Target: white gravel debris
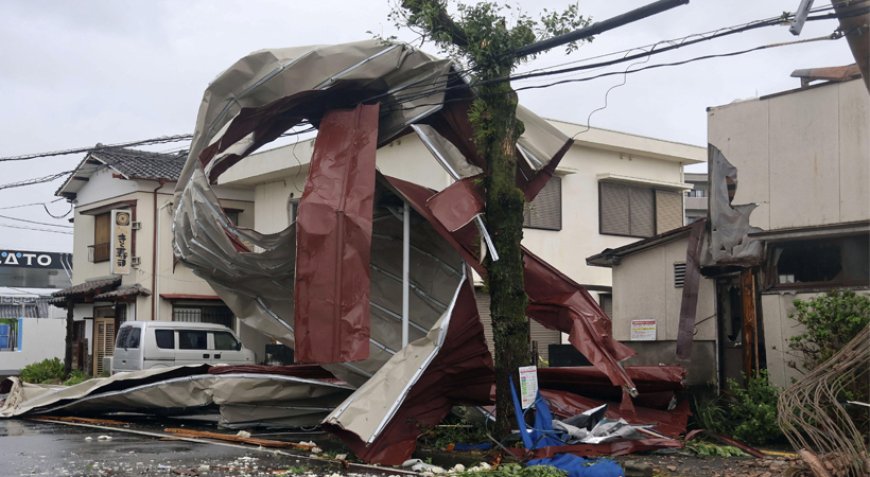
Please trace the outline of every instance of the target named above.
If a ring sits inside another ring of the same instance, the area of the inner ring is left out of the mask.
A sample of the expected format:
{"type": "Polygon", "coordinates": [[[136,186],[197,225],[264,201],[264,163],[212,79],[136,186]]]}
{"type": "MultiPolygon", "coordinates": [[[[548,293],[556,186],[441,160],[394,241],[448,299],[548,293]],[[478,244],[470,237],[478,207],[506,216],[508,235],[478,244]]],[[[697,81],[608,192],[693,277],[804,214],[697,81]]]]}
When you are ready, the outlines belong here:
{"type": "Polygon", "coordinates": [[[87,441],[92,441],[93,439],[94,438],[90,436],[86,436],[84,440],[87,441]]]}
{"type": "Polygon", "coordinates": [[[236,435],[239,437],[245,438],[249,438],[251,437],[251,433],[247,431],[243,430],[240,430],[236,435]]]}
{"type": "Polygon", "coordinates": [[[107,435],[102,435],[98,436],[98,438],[99,441],[108,441],[112,439],[112,437],[107,435]]]}

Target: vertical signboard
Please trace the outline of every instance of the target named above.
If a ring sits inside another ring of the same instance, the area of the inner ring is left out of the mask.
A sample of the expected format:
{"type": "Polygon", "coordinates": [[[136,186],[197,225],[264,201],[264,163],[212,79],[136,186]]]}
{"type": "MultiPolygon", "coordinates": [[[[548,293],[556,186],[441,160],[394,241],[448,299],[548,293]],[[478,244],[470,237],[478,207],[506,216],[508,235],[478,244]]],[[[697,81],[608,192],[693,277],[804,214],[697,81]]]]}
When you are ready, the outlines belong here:
{"type": "Polygon", "coordinates": [[[529,408],[535,401],[538,391],[537,369],[536,366],[519,367],[520,394],[521,396],[521,405],[523,409],[529,408]]]}
{"type": "Polygon", "coordinates": [[[123,275],[130,273],[131,250],[131,225],[132,219],[130,210],[112,210],[110,219],[112,228],[110,258],[111,256],[111,273],[123,275]]]}

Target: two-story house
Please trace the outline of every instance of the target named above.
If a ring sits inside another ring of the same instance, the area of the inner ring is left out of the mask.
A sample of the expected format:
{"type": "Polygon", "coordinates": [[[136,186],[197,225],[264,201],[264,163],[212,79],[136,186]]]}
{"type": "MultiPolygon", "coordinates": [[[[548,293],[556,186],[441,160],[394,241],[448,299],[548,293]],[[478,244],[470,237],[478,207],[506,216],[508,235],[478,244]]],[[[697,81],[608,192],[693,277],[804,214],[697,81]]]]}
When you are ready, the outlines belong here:
{"type": "MultiPolygon", "coordinates": [[[[683,166],[705,162],[706,150],[700,147],[559,121],[551,119],[551,124],[576,141],[562,160],[554,176],[536,198],[526,206],[524,245],[596,295],[607,311],[610,305],[611,278],[607,271],[586,265],[584,257],[604,248],[621,246],[683,225],[683,194],[692,187],[684,182],[683,166]]],[[[307,140],[255,154],[237,164],[220,176],[219,185],[252,189],[255,203],[253,227],[264,234],[283,230],[295,217],[296,205],[303,192],[314,140],[307,140]]],[[[378,149],[376,166],[384,174],[440,190],[453,183],[449,173],[436,162],[417,135],[411,132],[378,149]]],[[[548,345],[562,343],[561,334],[531,321],[531,338],[540,356],[548,360],[548,345]]],[[[491,346],[491,329],[489,325],[489,296],[478,279],[477,299],[487,339],[491,346]]]]}
{"type": "MultiPolygon", "coordinates": [[[[72,335],[67,337],[76,366],[97,375],[103,372],[103,356],[111,356],[117,325],[126,320],[166,320],[220,323],[235,329],[245,343],[262,359],[264,340],[257,332],[239,323],[206,282],[193,274],[191,270],[176,261],[172,253],[171,212],[175,183],[187,157],[185,152],[165,154],[122,148],[110,148],[97,145],[81,162],[56,193],[74,205],[74,241],[72,286],[54,293],[53,303],[67,310],[68,319],[72,320],[72,335]]],[[[253,226],[254,206],[250,191],[221,186],[218,191],[222,206],[229,217],[241,226],[253,226]]]]}

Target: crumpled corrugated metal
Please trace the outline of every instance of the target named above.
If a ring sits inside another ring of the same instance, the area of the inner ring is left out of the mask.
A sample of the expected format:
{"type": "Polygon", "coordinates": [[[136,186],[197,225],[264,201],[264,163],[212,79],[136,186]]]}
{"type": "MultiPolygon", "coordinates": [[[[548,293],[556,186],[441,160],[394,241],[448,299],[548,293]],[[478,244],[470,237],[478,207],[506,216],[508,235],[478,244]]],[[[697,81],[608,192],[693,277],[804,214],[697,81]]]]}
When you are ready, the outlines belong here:
{"type": "MultiPolygon", "coordinates": [[[[416,133],[433,145],[429,149],[457,172],[457,179],[486,169],[485,161],[476,154],[466,113],[473,93],[448,61],[433,58],[407,45],[373,40],[343,45],[260,51],[241,59],[215,80],[204,93],[189,157],[178,183],[174,225],[174,249],[177,257],[208,281],[241,321],[291,347],[297,340],[297,315],[312,321],[312,300],[344,300],[334,291],[294,293],[294,281],[310,275],[318,257],[302,258],[319,238],[315,230],[326,222],[294,223],[277,234],[261,234],[236,227],[225,216],[210,185],[226,169],[292,127],[307,122],[319,127],[329,123],[330,115],[364,104],[380,104],[376,140],[380,146],[417,125],[416,133]]],[[[435,192],[397,179],[378,177],[371,206],[344,210],[349,223],[372,223],[353,240],[355,258],[343,262],[341,274],[360,276],[359,290],[369,275],[369,334],[359,318],[348,333],[332,333],[331,348],[322,350],[330,359],[363,358],[367,339],[368,358],[325,365],[333,374],[359,388],[327,421],[368,461],[394,461],[411,450],[417,428],[408,427],[406,415],[425,423],[444,415],[454,402],[484,402],[488,394],[448,393],[457,376],[491,377],[490,363],[479,324],[471,326],[466,266],[485,273],[480,263],[480,224],[468,222],[482,204],[472,188],[457,188],[457,199],[469,204],[441,215],[438,203],[426,204],[435,192]],[[411,204],[411,344],[401,347],[402,203],[411,204]],[[371,390],[376,383],[390,383],[391,398],[379,403],[371,390]],[[370,263],[364,265],[360,249],[370,237],[370,263]],[[443,351],[448,347],[455,357],[467,352],[476,357],[459,363],[443,351]],[[353,407],[365,413],[369,423],[362,427],[353,407]]],[[[570,334],[572,343],[616,385],[633,394],[636,388],[619,362],[633,353],[612,338],[608,319],[585,290],[529,252],[525,255],[531,303],[528,314],[550,327],[570,334]]],[[[526,128],[516,147],[521,156],[516,181],[530,200],[543,187],[573,142],[542,119],[521,108],[517,111],[526,128]]],[[[335,204],[358,192],[337,186],[332,192],[312,182],[310,194],[327,193],[331,212],[339,210],[335,204]]],[[[342,310],[314,327],[334,329],[348,314],[342,310]]],[[[312,181],[327,172],[328,161],[310,165],[312,181]]],[[[353,309],[360,311],[361,295],[352,293],[353,309]]],[[[361,190],[363,206],[371,190],[368,185],[361,190]]],[[[341,252],[329,256],[343,260],[341,252]]]]}

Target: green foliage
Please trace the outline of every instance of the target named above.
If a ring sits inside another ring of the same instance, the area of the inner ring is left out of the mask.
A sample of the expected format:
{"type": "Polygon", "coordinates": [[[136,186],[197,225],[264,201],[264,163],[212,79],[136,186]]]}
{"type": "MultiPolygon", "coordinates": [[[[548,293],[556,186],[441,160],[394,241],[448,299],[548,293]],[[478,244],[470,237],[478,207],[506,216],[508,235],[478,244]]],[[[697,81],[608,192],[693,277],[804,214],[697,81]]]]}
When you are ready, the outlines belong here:
{"type": "Polygon", "coordinates": [[[693,418],[693,427],[733,437],[751,444],[758,445],[781,441],[783,435],[777,423],[777,405],[779,389],[769,384],[767,371],[763,370],[747,379],[744,387],[734,380],[728,380],[728,393],[716,398],[694,401],[693,418]]]}
{"type": "Polygon", "coordinates": [[[695,440],[686,443],[686,448],[698,456],[725,457],[748,457],[750,456],[738,448],[732,446],[720,445],[713,443],[695,440]]]}
{"type": "Polygon", "coordinates": [[[857,294],[850,290],[834,290],[809,300],[794,300],[795,310],[790,316],[805,327],[805,332],[790,339],[789,348],[799,353],[803,359],[803,367],[807,370],[812,370],[841,349],[865,327],[870,323],[870,297],[857,294]]]}
{"type": "Polygon", "coordinates": [[[507,463],[493,469],[489,470],[475,472],[469,471],[458,474],[463,477],[556,477],[567,477],[567,472],[551,466],[531,466],[525,467],[519,464],[513,463],[507,463]]]}
{"type": "Polygon", "coordinates": [[[726,432],[728,416],[721,400],[717,398],[702,399],[693,399],[693,408],[692,413],[693,427],[699,429],[705,429],[713,432],[722,433],[726,432]]]}
{"type": "Polygon", "coordinates": [[[64,385],[68,386],[72,386],[80,383],[89,379],[88,375],[82,371],[78,370],[73,370],[68,377],[63,383],[64,385]]]}
{"type": "Polygon", "coordinates": [[[728,411],[728,429],[733,437],[751,444],[760,445],[782,440],[783,434],[777,423],[777,404],[779,393],[779,389],[769,383],[767,371],[762,369],[759,373],[746,379],[746,384],[743,388],[735,381],[729,380],[728,388],[731,395],[729,400],[730,404],[728,411]]]}
{"type": "Polygon", "coordinates": [[[26,365],[21,371],[19,377],[23,381],[36,384],[40,383],[46,383],[53,384],[60,383],[64,377],[64,365],[57,357],[26,365]]]}

